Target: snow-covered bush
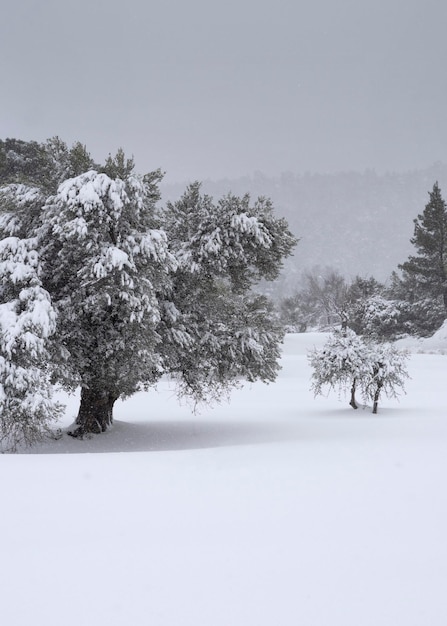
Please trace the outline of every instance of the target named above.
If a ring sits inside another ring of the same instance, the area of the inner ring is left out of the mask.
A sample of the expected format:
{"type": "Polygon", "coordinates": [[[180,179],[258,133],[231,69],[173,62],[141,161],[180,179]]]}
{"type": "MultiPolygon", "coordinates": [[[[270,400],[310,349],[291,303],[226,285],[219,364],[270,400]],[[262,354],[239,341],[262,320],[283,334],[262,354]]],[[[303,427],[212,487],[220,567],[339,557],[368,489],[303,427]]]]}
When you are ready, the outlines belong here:
{"type": "Polygon", "coordinates": [[[380,295],[375,295],[355,303],[350,310],[349,325],[355,332],[381,341],[385,340],[392,341],[407,335],[428,336],[432,333],[434,328],[438,328],[446,316],[441,302],[426,298],[411,302],[400,299],[394,299],[380,295]]]}
{"type": "Polygon", "coordinates": [[[21,444],[29,445],[40,439],[47,432],[52,421],[59,417],[62,408],[52,401],[51,370],[48,364],[49,358],[48,341],[56,329],[56,314],[47,291],[43,289],[39,277],[39,259],[36,249],[37,240],[33,239],[19,239],[15,237],[10,237],[0,241],[0,292],[1,296],[0,311],[0,441],[2,449],[12,449],[21,444]]]}
{"type": "Polygon", "coordinates": [[[359,334],[364,335],[377,340],[389,340],[398,336],[403,333],[402,316],[402,307],[400,301],[390,300],[379,294],[376,294],[364,299],[360,300],[353,305],[351,309],[349,322],[352,329],[359,334]]]}
{"type": "Polygon", "coordinates": [[[399,350],[391,344],[376,344],[370,343],[367,367],[367,371],[362,381],[362,388],[363,396],[370,399],[373,403],[373,414],[377,413],[379,399],[382,392],[388,397],[398,397],[397,389],[404,390],[405,379],[409,378],[406,367],[407,353],[399,350]]]}
{"type": "Polygon", "coordinates": [[[315,395],[321,395],[325,386],[345,393],[350,390],[350,404],[354,409],[359,408],[354,394],[359,390],[364,401],[373,400],[373,413],[377,413],[378,403],[382,391],[389,397],[397,397],[397,388],[404,389],[404,382],[408,375],[405,364],[407,357],[405,352],[400,351],[390,344],[384,344],[376,343],[371,340],[365,340],[348,328],[334,331],[322,349],[311,351],[308,356],[309,362],[313,369],[312,376],[312,389],[315,395]]]}
{"type": "Polygon", "coordinates": [[[322,394],[323,388],[327,386],[340,392],[350,391],[350,405],[355,409],[359,408],[355,396],[358,383],[365,377],[365,365],[368,348],[364,341],[350,329],[336,329],[330,336],[322,349],[315,349],[309,353],[308,358],[313,371],[312,376],[312,389],[315,395],[322,394]]]}

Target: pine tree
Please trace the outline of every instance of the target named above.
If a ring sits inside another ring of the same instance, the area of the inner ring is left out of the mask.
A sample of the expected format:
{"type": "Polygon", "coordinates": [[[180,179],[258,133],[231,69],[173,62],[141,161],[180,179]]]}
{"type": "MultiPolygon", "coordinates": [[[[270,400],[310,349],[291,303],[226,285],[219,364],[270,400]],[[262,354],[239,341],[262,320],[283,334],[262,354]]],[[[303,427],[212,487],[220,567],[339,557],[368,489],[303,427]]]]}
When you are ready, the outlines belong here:
{"type": "Polygon", "coordinates": [[[416,247],[418,254],[410,257],[407,261],[399,266],[408,279],[407,283],[413,278],[416,284],[416,300],[428,296],[434,300],[441,298],[445,310],[447,313],[447,208],[438,185],[436,182],[430,195],[430,200],[426,206],[424,212],[415,219],[414,235],[410,242],[416,247]]]}
{"type": "MultiPolygon", "coordinates": [[[[251,290],[261,278],[272,280],[279,272],[283,258],[290,253],[296,241],[284,220],[274,218],[272,203],[262,198],[251,204],[249,197],[226,196],[216,203],[210,197],[200,195],[200,184],[191,185],[179,202],[158,209],[160,170],[141,177],[134,172],[134,163],[120,151],[102,167],[95,167],[62,181],[55,192],[47,194],[47,173],[42,186],[31,187],[15,181],[0,192],[0,232],[6,241],[13,236],[20,243],[32,239],[40,288],[48,295],[56,326],[43,337],[42,362],[50,376],[70,391],[81,386],[81,402],[73,436],[103,432],[112,424],[114,401],[154,385],[164,373],[178,380],[180,392],[190,395],[196,402],[216,399],[242,379],[272,381],[278,370],[279,344],[284,336],[268,301],[251,290]]],[[[53,158],[53,180],[84,165],[89,169],[93,165],[85,148],[79,143],[71,151],[55,140],[47,149],[53,158]]],[[[10,307],[8,291],[2,292],[2,303],[10,307]]]]}
{"type": "Polygon", "coordinates": [[[171,281],[170,273],[176,266],[176,260],[168,249],[167,237],[155,217],[156,184],[152,181],[130,174],[124,181],[93,170],[61,183],[56,195],[49,198],[42,209],[42,224],[39,230],[42,280],[58,313],[58,339],[71,355],[62,368],[65,380],[70,380],[70,386],[81,385],[81,403],[74,435],[105,431],[112,422],[113,405],[118,398],[127,396],[157,381],[164,369],[158,347],[162,340],[158,332],[162,303],[168,295],[171,281]]]}
{"type": "Polygon", "coordinates": [[[88,152],[86,146],[77,141],[70,149],[57,135],[43,143],[13,139],[0,140],[0,186],[8,186],[14,184],[19,184],[29,188],[37,188],[45,195],[54,194],[59,184],[68,178],[76,176],[91,169],[99,169],[88,152]]]}
{"type": "Polygon", "coordinates": [[[10,138],[5,140],[0,140],[0,185],[15,183],[29,184],[30,186],[41,185],[43,180],[47,177],[52,168],[52,163],[44,144],[41,144],[35,141],[25,141],[10,138]]]}
{"type": "Polygon", "coordinates": [[[200,183],[195,183],[189,187],[178,202],[169,204],[164,218],[172,249],[179,264],[173,275],[173,287],[163,334],[166,340],[163,344],[169,369],[178,379],[181,391],[200,401],[218,397],[241,379],[273,381],[278,371],[279,346],[284,334],[271,305],[265,297],[253,293],[250,288],[262,278],[273,279],[278,275],[283,257],[289,254],[295,242],[284,220],[274,218],[272,205],[267,199],[260,199],[251,205],[249,195],[242,198],[227,195],[216,204],[209,196],[200,195],[200,183]]]}

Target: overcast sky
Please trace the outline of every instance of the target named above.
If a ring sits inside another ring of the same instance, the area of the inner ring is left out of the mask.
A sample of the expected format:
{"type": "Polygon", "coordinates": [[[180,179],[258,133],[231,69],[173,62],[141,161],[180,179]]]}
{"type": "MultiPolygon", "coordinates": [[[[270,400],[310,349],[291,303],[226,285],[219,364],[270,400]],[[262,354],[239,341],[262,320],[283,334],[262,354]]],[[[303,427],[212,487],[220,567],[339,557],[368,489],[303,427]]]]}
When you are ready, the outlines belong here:
{"type": "Polygon", "coordinates": [[[4,0],[0,25],[1,93],[0,136],[41,140],[57,135],[69,143],[80,139],[98,161],[121,146],[136,158],[138,170],[142,172],[160,167],[167,172],[166,182],[247,175],[259,170],[268,174],[374,169],[399,171],[425,167],[447,158],[447,1],[441,0],[102,0],[4,0]]]}

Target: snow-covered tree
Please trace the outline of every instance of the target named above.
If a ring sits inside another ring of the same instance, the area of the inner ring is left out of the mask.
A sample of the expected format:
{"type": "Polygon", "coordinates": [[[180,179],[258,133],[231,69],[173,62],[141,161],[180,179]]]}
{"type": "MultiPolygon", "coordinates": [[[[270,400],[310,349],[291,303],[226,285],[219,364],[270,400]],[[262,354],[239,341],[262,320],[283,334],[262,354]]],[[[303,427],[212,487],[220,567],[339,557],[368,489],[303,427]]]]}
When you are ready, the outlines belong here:
{"type": "Polygon", "coordinates": [[[301,331],[310,326],[325,329],[347,322],[348,288],[346,281],[340,273],[329,267],[314,267],[313,269],[305,272],[301,277],[301,287],[293,293],[290,297],[283,299],[280,306],[283,323],[288,326],[297,328],[301,331]]]}
{"type": "Polygon", "coordinates": [[[159,348],[162,338],[158,331],[163,303],[168,296],[171,283],[170,273],[176,268],[176,260],[168,248],[167,237],[155,217],[155,202],[158,198],[156,187],[158,174],[143,179],[130,174],[124,181],[93,170],[61,183],[56,195],[49,198],[42,210],[42,224],[39,230],[40,252],[43,268],[43,280],[58,313],[58,339],[70,355],[63,367],[64,382],[70,381],[70,386],[81,386],[81,404],[75,434],[104,431],[112,422],[112,409],[115,401],[155,382],[164,370],[159,348]]]}
{"type": "Polygon", "coordinates": [[[445,319],[446,314],[442,298],[431,295],[421,288],[417,277],[402,270],[401,274],[393,271],[387,291],[387,298],[394,301],[399,315],[394,319],[397,323],[396,331],[400,334],[407,334],[425,337],[431,336],[435,330],[441,326],[445,319]]]}
{"type": "Polygon", "coordinates": [[[0,185],[14,183],[27,183],[31,185],[41,184],[47,177],[51,169],[51,160],[48,155],[45,145],[34,141],[26,141],[14,139],[7,139],[5,140],[0,140],[0,185]]]}
{"type": "Polygon", "coordinates": [[[398,397],[397,389],[404,390],[405,381],[408,377],[408,373],[406,367],[407,353],[399,350],[391,344],[370,344],[368,358],[366,374],[362,380],[363,395],[367,398],[371,399],[373,403],[373,414],[377,413],[380,395],[384,392],[387,397],[398,397]]]}
{"type": "Polygon", "coordinates": [[[361,300],[353,304],[350,311],[349,324],[357,333],[378,341],[391,340],[408,331],[403,323],[403,318],[405,305],[399,301],[389,299],[382,295],[378,294],[361,300]]]}
{"type": "Polygon", "coordinates": [[[13,139],[0,140],[0,185],[20,184],[32,187],[37,187],[46,195],[56,192],[58,186],[63,180],[70,178],[97,167],[83,144],[77,142],[70,148],[59,137],[54,137],[43,143],[13,139]]]}
{"type": "Polygon", "coordinates": [[[279,345],[284,334],[267,298],[251,293],[251,286],[262,278],[273,279],[279,274],[282,258],[290,253],[295,241],[284,220],[274,218],[271,203],[262,198],[252,204],[248,196],[241,198],[228,195],[216,203],[209,197],[200,195],[200,185],[196,183],[189,187],[178,202],[168,204],[164,219],[173,251],[179,264],[173,275],[173,287],[165,321],[163,349],[168,368],[179,380],[181,390],[199,401],[220,396],[224,391],[242,379],[270,381],[274,380],[278,371],[279,345]]]}
{"type": "Polygon", "coordinates": [[[399,265],[400,272],[393,272],[389,289],[392,298],[400,301],[399,307],[400,313],[398,320],[401,326],[406,332],[422,336],[429,336],[442,325],[447,313],[447,207],[437,182],[429,194],[430,198],[422,214],[418,215],[414,222],[414,233],[411,243],[415,246],[417,254],[410,256],[407,261],[399,265]]]}
{"type": "Polygon", "coordinates": [[[398,395],[397,389],[404,389],[404,382],[408,375],[405,363],[408,355],[390,344],[377,343],[370,340],[364,340],[349,329],[342,329],[334,332],[328,339],[323,348],[319,350],[315,349],[309,353],[309,363],[313,369],[312,376],[312,389],[315,395],[321,395],[325,386],[345,393],[350,390],[350,404],[354,409],[359,408],[354,393],[359,390],[365,403],[369,398],[373,403],[373,413],[377,413],[378,403],[381,393],[385,393],[389,397],[394,397],[398,395]]]}
{"type": "Polygon", "coordinates": [[[445,312],[447,312],[447,207],[436,182],[430,195],[430,199],[422,214],[415,219],[414,235],[410,242],[415,246],[418,254],[410,257],[406,262],[399,266],[404,275],[415,278],[417,289],[417,299],[429,296],[434,300],[440,298],[443,303],[445,312]]]}
{"type": "Polygon", "coordinates": [[[348,328],[335,330],[330,336],[322,349],[315,349],[309,352],[308,359],[313,370],[312,377],[312,389],[315,395],[321,395],[325,387],[336,389],[340,392],[350,391],[350,405],[355,409],[359,408],[355,396],[357,388],[365,376],[368,358],[368,346],[355,332],[348,328]]]}
{"type": "MultiPolygon", "coordinates": [[[[251,205],[249,198],[228,196],[216,203],[201,194],[199,184],[191,186],[179,202],[158,210],[160,171],[141,177],[134,173],[134,165],[120,150],[115,158],[110,157],[103,167],[89,170],[60,183],[56,192],[45,196],[45,189],[16,182],[5,187],[0,195],[0,205],[4,212],[0,220],[0,232],[4,238],[32,239],[39,269],[39,280],[55,314],[55,329],[51,340],[54,349],[47,352],[47,365],[54,378],[68,390],[81,386],[81,403],[73,435],[105,431],[112,422],[114,401],[154,384],[165,373],[178,379],[180,390],[199,401],[215,399],[243,378],[251,380],[273,380],[278,370],[278,346],[283,334],[267,300],[252,293],[251,288],[260,278],[272,279],[278,274],[283,258],[290,253],[295,241],[284,220],[275,219],[270,201],[261,198],[251,205]]],[[[60,175],[66,163],[73,165],[73,153],[67,162],[67,150],[56,142],[51,149],[60,175]]],[[[89,164],[87,152],[78,149],[79,162],[89,164]]]]}
{"type": "Polygon", "coordinates": [[[51,369],[49,365],[50,355],[47,342],[56,331],[56,312],[52,305],[49,293],[42,287],[37,249],[37,239],[20,239],[16,237],[9,237],[0,241],[0,439],[3,449],[10,448],[14,449],[17,445],[34,443],[45,433],[49,432],[50,424],[60,416],[61,407],[52,401],[51,369]]]}

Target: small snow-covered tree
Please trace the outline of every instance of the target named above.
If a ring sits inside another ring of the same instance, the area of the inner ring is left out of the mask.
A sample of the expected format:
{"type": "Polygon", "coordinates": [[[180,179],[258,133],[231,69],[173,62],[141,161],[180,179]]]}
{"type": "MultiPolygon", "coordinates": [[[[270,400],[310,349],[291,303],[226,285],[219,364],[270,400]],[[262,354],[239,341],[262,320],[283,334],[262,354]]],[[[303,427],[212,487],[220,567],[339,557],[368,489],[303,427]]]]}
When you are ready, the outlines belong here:
{"type": "Polygon", "coordinates": [[[349,329],[336,330],[331,336],[323,348],[309,353],[309,362],[313,369],[312,378],[312,388],[315,395],[321,394],[324,387],[337,388],[343,393],[350,389],[351,395],[350,404],[354,409],[358,408],[355,396],[357,388],[361,393],[362,397],[365,402],[370,398],[373,402],[373,413],[377,413],[378,403],[382,391],[389,397],[394,397],[398,395],[397,389],[404,389],[404,382],[408,375],[405,364],[407,357],[407,353],[397,350],[394,345],[376,343],[371,340],[365,340],[349,329]]]}
{"type": "Polygon", "coordinates": [[[336,329],[330,336],[322,349],[315,349],[309,353],[308,358],[310,364],[313,369],[312,378],[312,388],[315,396],[322,394],[324,386],[344,392],[350,390],[350,405],[355,409],[359,408],[355,396],[358,385],[364,379],[367,361],[368,347],[359,335],[347,327],[346,329],[336,329]]]}
{"type": "Polygon", "coordinates": [[[56,329],[56,313],[51,302],[50,295],[42,286],[39,275],[39,259],[36,251],[37,239],[20,239],[16,237],[10,237],[0,241],[0,441],[3,449],[14,449],[20,444],[30,445],[40,439],[44,433],[48,433],[50,424],[59,417],[62,409],[52,399],[51,370],[49,359],[48,341],[56,329]]]}
{"type": "Polygon", "coordinates": [[[364,397],[371,399],[373,403],[373,414],[377,413],[380,396],[383,392],[388,397],[398,397],[398,389],[404,390],[405,381],[409,376],[406,367],[407,353],[399,350],[391,344],[370,344],[368,358],[366,374],[362,380],[362,387],[364,397]]]}

